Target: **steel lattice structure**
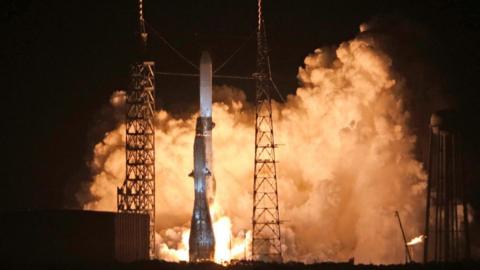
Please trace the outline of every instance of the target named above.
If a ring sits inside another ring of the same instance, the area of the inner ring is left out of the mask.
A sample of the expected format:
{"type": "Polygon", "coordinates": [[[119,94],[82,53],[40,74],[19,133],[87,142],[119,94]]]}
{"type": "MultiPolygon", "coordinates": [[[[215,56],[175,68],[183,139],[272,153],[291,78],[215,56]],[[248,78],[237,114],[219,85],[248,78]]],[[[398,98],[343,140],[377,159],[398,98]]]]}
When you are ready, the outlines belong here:
{"type": "Polygon", "coordinates": [[[117,204],[119,212],[144,213],[150,215],[150,257],[154,257],[155,215],[155,145],[154,141],[155,137],[154,123],[155,101],[155,95],[154,62],[144,62],[132,65],[131,78],[131,88],[127,98],[126,129],[126,172],[125,181],[122,186],[118,190],[117,204]]]}
{"type": "Polygon", "coordinates": [[[461,137],[454,125],[456,121],[452,112],[448,111],[439,111],[432,115],[427,165],[428,175],[425,233],[427,237],[424,247],[424,262],[434,261],[439,262],[448,262],[465,260],[470,258],[470,245],[468,217],[468,205],[466,201],[467,182],[463,173],[463,166],[461,137]]]}
{"type": "MultiPolygon", "coordinates": [[[[118,212],[137,213],[148,214],[150,218],[149,227],[149,248],[150,258],[154,258],[155,254],[155,131],[154,124],[155,102],[155,75],[154,62],[148,61],[141,61],[132,65],[131,70],[131,80],[126,102],[126,171],[125,180],[122,186],[117,189],[117,204],[118,212]]],[[[139,0],[139,9],[140,21],[139,21],[141,45],[144,51],[146,48],[147,34],[145,31],[145,26],[143,17],[142,0],[139,0]]]]}
{"type": "Polygon", "coordinates": [[[252,260],[277,261],[282,262],[282,253],[280,223],[278,201],[277,179],[276,170],[275,147],[272,116],[271,97],[273,85],[271,76],[267,42],[265,27],[261,11],[261,0],[258,0],[258,7],[257,51],[257,71],[254,75],[256,86],[256,108],[255,131],[255,151],[253,197],[253,207],[252,224],[253,228],[252,243],[252,260]]]}

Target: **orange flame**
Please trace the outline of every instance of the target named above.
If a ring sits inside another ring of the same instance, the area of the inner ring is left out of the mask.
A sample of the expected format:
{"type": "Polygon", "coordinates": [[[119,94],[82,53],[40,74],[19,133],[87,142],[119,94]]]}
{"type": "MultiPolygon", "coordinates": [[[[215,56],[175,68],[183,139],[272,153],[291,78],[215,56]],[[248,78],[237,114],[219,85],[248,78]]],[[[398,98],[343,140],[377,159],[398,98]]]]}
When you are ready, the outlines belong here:
{"type": "Polygon", "coordinates": [[[407,245],[408,246],[413,246],[418,244],[424,242],[424,241],[426,238],[426,236],[424,235],[420,235],[416,237],[415,237],[408,242],[407,245]]]}
{"type": "MultiPolygon", "coordinates": [[[[243,231],[235,236],[232,232],[232,224],[231,219],[227,216],[222,214],[222,210],[217,203],[214,203],[210,210],[212,218],[216,244],[215,245],[215,255],[214,260],[216,263],[225,265],[234,259],[241,259],[246,258],[247,249],[249,244],[251,241],[251,231],[243,231]]],[[[189,240],[190,230],[186,227],[177,227],[176,230],[167,230],[166,234],[172,238],[177,238],[171,235],[181,235],[181,241],[179,238],[177,245],[170,243],[170,248],[168,243],[160,239],[160,235],[157,233],[157,242],[159,251],[162,259],[169,261],[189,261],[189,240]]]]}

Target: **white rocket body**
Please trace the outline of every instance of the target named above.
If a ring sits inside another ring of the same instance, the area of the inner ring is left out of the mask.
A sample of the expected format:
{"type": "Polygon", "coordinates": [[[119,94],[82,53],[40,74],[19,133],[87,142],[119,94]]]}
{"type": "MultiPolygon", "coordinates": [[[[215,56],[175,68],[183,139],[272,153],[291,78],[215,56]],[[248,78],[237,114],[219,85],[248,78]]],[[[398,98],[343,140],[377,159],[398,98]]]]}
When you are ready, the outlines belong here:
{"type": "Polygon", "coordinates": [[[213,261],[215,250],[215,240],[209,206],[213,203],[215,190],[215,182],[213,174],[212,141],[212,129],[214,125],[212,121],[212,66],[210,57],[207,52],[203,52],[201,57],[200,66],[200,114],[197,119],[194,146],[194,168],[191,176],[194,176],[194,186],[195,196],[194,207],[192,216],[189,243],[189,251],[190,261],[213,261]]]}
{"type": "Polygon", "coordinates": [[[201,57],[200,64],[200,117],[212,117],[212,65],[210,56],[207,52],[203,52],[201,57]]]}
{"type": "Polygon", "coordinates": [[[206,158],[205,167],[210,173],[206,177],[206,194],[209,205],[212,205],[214,201],[216,185],[213,170],[213,161],[212,138],[212,130],[215,125],[212,120],[212,64],[210,56],[207,52],[203,51],[201,56],[200,65],[200,118],[206,118],[208,123],[207,127],[204,131],[205,156],[206,158]]]}

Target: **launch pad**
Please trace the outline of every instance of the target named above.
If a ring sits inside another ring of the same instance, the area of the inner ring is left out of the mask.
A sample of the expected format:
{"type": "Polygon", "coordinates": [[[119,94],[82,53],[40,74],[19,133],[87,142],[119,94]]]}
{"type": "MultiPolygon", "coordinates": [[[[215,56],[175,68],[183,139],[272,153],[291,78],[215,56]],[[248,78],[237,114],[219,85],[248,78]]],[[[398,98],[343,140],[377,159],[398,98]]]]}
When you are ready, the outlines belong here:
{"type": "MultiPolygon", "coordinates": [[[[195,198],[193,204],[189,242],[189,261],[194,262],[214,261],[215,255],[215,234],[213,230],[213,218],[210,212],[215,196],[215,182],[213,166],[212,131],[214,124],[212,120],[212,64],[209,54],[204,52],[201,57],[198,74],[155,72],[152,63],[147,73],[142,74],[141,83],[136,84],[142,87],[132,88],[126,105],[143,107],[136,110],[133,116],[127,114],[127,155],[127,175],[124,186],[118,192],[119,211],[129,211],[137,213],[148,213],[151,219],[150,240],[151,259],[155,256],[155,160],[155,144],[153,128],[154,96],[154,75],[198,76],[200,80],[200,110],[196,125],[193,151],[194,161],[194,168],[191,174],[194,179],[195,198]],[[129,135],[135,135],[135,145],[129,145],[129,135]],[[129,133],[129,127],[139,128],[137,134],[129,133]],[[131,124],[139,119],[142,125],[131,124]],[[136,96],[141,98],[132,102],[136,96]]],[[[223,76],[233,78],[254,79],[256,91],[255,108],[255,150],[253,179],[252,228],[251,259],[266,262],[282,262],[284,250],[279,209],[279,197],[277,185],[277,162],[275,152],[277,146],[275,142],[272,113],[272,98],[273,90],[277,90],[272,78],[265,26],[262,14],[262,0],[258,0],[257,48],[257,63],[256,71],[251,77],[243,76],[223,76]]],[[[447,248],[439,247],[447,258],[455,248],[449,244],[456,234],[465,232],[468,234],[468,229],[459,230],[457,218],[453,221],[450,217],[457,215],[459,202],[444,191],[430,191],[438,185],[446,185],[443,181],[452,181],[443,179],[429,179],[428,204],[432,198],[437,199],[436,206],[435,231],[430,233],[442,234],[442,227],[450,232],[436,241],[447,248]],[[450,198],[437,200],[442,193],[450,198]],[[442,208],[449,203],[447,211],[442,208]]],[[[146,41],[146,35],[142,9],[140,9],[141,40],[146,41]]],[[[463,223],[466,224],[466,206],[463,201],[463,223]]],[[[436,174],[446,174],[448,165],[443,164],[442,172],[436,174]]],[[[403,236],[408,258],[410,257],[405,236],[403,236]]],[[[431,221],[429,215],[430,210],[427,205],[427,223],[431,221]]],[[[452,240],[456,242],[468,243],[468,235],[462,241],[452,240]]],[[[442,149],[437,155],[445,155],[445,145],[442,149]]],[[[427,251],[428,241],[435,238],[428,237],[425,247],[427,251]]],[[[430,226],[426,224],[427,236],[430,226]]],[[[440,260],[443,255],[439,255],[435,261],[440,260]]]]}
{"type": "MultiPolygon", "coordinates": [[[[282,244],[279,214],[275,150],[276,146],[274,138],[271,101],[274,88],[283,100],[272,79],[265,25],[262,13],[262,0],[258,0],[257,5],[258,18],[257,25],[257,70],[251,77],[233,76],[223,76],[227,78],[254,79],[256,88],[255,144],[252,221],[252,258],[257,260],[282,262],[282,244]]],[[[142,50],[140,61],[132,66],[132,82],[127,96],[126,155],[126,176],[124,184],[117,191],[117,206],[119,212],[146,213],[150,215],[150,258],[156,258],[155,243],[155,135],[154,131],[155,93],[155,80],[154,61],[145,62],[147,35],[143,13],[143,1],[139,0],[139,39],[142,50]]],[[[215,181],[213,167],[212,131],[214,124],[212,120],[212,65],[210,55],[203,51],[200,61],[199,75],[200,89],[200,113],[197,119],[194,146],[194,169],[190,175],[194,178],[195,199],[191,222],[189,242],[189,258],[191,262],[206,261],[213,261],[215,256],[215,237],[210,210],[215,198],[215,181]]],[[[236,52],[219,67],[224,66],[236,52]]],[[[193,68],[197,66],[189,61],[193,68]]],[[[163,74],[173,74],[164,71],[163,74]]],[[[174,51],[181,56],[180,52],[174,51]]]]}

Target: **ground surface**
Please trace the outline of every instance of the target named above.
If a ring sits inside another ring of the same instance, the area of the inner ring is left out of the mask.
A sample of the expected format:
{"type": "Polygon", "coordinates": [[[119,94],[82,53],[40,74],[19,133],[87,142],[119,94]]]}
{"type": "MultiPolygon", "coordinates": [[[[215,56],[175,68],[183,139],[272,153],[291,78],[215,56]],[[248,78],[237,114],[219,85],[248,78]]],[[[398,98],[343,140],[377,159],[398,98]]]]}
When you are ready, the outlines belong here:
{"type": "Polygon", "coordinates": [[[271,263],[245,262],[239,262],[235,264],[224,266],[212,263],[188,264],[190,263],[171,263],[160,261],[147,261],[143,262],[137,262],[125,264],[123,263],[91,263],[81,262],[64,264],[40,263],[10,262],[3,265],[2,269],[79,269],[86,269],[91,270],[100,269],[104,270],[108,269],[131,270],[150,270],[161,269],[184,270],[247,270],[251,269],[262,270],[278,269],[283,270],[347,270],[352,270],[375,269],[380,270],[384,269],[391,270],[403,269],[407,270],[422,269],[452,269],[457,270],[465,269],[480,270],[480,262],[470,262],[439,264],[419,264],[397,265],[355,265],[348,263],[322,263],[314,264],[292,263],[277,264],[271,263]]]}

